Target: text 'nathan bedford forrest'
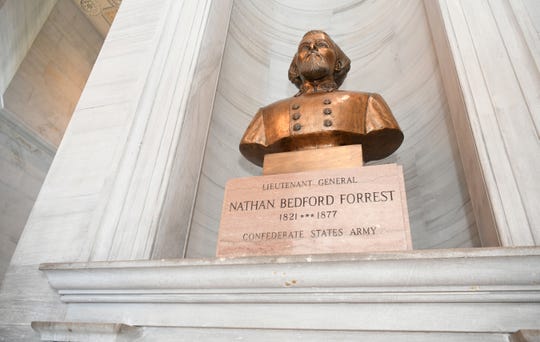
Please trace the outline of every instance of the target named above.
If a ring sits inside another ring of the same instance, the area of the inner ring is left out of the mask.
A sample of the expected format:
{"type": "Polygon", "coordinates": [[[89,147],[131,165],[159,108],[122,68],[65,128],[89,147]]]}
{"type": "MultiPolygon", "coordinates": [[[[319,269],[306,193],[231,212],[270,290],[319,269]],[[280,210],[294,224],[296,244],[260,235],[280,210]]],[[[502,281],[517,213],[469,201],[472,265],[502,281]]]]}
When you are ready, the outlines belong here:
{"type": "Polygon", "coordinates": [[[362,192],[352,193],[345,193],[337,195],[322,195],[314,196],[290,197],[278,199],[251,200],[239,201],[233,201],[229,203],[229,212],[236,211],[251,211],[272,209],[279,208],[297,208],[338,205],[347,205],[384,202],[393,201],[395,197],[395,190],[387,190],[385,191],[362,192]]]}

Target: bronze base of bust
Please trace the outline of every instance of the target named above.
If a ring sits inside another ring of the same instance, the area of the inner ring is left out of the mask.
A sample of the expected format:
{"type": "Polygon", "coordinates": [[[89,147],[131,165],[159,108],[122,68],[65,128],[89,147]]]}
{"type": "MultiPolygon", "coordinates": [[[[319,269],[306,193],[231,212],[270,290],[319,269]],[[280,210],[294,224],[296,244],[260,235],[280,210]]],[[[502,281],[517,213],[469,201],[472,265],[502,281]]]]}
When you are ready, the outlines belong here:
{"type": "Polygon", "coordinates": [[[331,147],[307,150],[286,152],[269,154],[265,155],[263,166],[263,175],[283,174],[316,170],[361,167],[363,166],[362,145],[346,145],[348,146],[331,147]]]}

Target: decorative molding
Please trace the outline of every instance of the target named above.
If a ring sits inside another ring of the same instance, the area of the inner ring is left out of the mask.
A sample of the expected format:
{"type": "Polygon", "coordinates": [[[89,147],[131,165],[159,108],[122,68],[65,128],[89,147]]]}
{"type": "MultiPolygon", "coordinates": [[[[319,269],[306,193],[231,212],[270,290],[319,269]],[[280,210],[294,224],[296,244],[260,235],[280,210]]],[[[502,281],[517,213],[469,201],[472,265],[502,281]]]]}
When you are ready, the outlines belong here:
{"type": "Polygon", "coordinates": [[[509,302],[540,302],[540,248],[524,248],[520,249],[465,249],[353,255],[323,255],[243,258],[231,259],[193,259],[43,264],[39,268],[45,272],[52,287],[56,289],[64,302],[147,302],[151,303],[174,302],[184,303],[227,302],[259,302],[282,303],[307,302],[412,302],[488,302],[492,301],[509,302]]]}
{"type": "Polygon", "coordinates": [[[539,326],[536,318],[540,313],[540,248],[434,250],[375,254],[292,256],[225,259],[193,259],[42,264],[40,268],[46,275],[50,284],[58,293],[62,301],[69,304],[71,314],[65,318],[91,320],[100,317],[123,317],[121,312],[130,311],[130,324],[148,324],[147,319],[170,326],[178,318],[184,327],[190,326],[263,328],[334,329],[348,329],[483,331],[509,332],[524,328],[531,329],[539,326]],[[310,315],[304,320],[292,323],[286,319],[290,315],[310,315]],[[218,318],[211,315],[212,310],[220,310],[221,314],[218,318]],[[267,315],[269,307],[275,316],[270,320],[267,315]],[[355,316],[358,320],[346,320],[355,316]]]}

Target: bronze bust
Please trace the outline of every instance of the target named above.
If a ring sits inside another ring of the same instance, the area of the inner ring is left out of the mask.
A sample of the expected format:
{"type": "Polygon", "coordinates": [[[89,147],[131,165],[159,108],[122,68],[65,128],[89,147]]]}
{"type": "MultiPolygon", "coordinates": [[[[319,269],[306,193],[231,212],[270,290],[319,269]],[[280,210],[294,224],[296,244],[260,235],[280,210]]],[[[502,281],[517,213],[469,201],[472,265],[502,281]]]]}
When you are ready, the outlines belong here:
{"type": "Polygon", "coordinates": [[[289,80],[299,88],[299,92],[293,97],[278,101],[260,109],[248,127],[240,143],[240,151],[248,160],[257,165],[262,166],[265,154],[346,145],[361,144],[363,149],[363,160],[367,161],[385,158],[395,151],[403,142],[403,135],[388,106],[380,95],[373,93],[339,91],[338,87],[342,84],[350,68],[350,60],[324,31],[310,31],[304,35],[289,69],[289,80]]]}

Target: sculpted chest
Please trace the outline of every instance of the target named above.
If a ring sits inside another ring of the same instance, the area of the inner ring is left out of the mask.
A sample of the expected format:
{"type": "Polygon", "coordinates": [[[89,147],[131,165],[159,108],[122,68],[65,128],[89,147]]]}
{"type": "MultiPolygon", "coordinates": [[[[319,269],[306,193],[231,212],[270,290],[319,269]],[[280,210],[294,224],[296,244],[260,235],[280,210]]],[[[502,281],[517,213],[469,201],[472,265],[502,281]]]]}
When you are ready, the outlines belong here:
{"type": "Polygon", "coordinates": [[[263,118],[267,143],[286,137],[291,137],[325,133],[325,132],[340,131],[364,134],[365,122],[365,113],[369,96],[368,94],[347,92],[331,92],[327,93],[318,93],[300,96],[283,100],[263,108],[263,118]]]}

